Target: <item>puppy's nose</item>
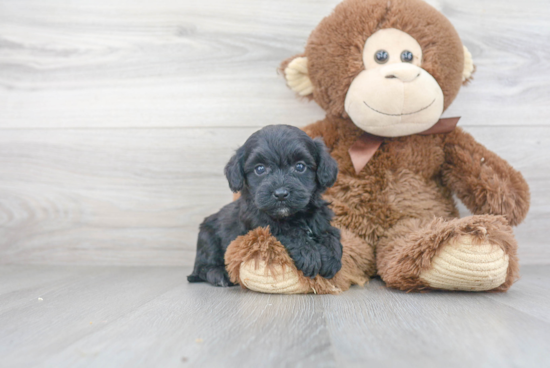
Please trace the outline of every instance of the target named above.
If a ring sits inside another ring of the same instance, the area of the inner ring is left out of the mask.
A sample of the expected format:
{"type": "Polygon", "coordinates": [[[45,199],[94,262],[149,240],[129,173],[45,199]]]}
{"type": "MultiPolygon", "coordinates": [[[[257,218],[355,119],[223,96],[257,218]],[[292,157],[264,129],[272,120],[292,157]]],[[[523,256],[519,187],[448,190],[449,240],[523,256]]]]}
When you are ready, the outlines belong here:
{"type": "Polygon", "coordinates": [[[279,188],[275,190],[273,194],[279,201],[282,201],[286,199],[289,195],[289,191],[284,188],[279,188]]]}

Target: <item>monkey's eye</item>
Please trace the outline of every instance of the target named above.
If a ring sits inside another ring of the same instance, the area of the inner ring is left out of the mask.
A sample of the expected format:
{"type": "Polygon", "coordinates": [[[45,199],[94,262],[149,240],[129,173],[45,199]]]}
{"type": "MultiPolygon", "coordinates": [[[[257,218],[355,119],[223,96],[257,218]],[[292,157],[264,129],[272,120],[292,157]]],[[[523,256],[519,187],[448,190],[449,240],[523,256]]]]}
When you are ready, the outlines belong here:
{"type": "Polygon", "coordinates": [[[307,168],[305,164],[300,162],[295,165],[295,170],[300,173],[301,173],[305,172],[306,168],[307,168]]]}
{"type": "Polygon", "coordinates": [[[413,53],[407,50],[406,50],[401,53],[401,59],[404,63],[405,62],[411,63],[413,60],[413,53]]]}
{"type": "Polygon", "coordinates": [[[374,56],[375,61],[380,64],[383,64],[387,62],[389,58],[389,55],[387,51],[383,50],[380,50],[376,52],[374,56]]]}
{"type": "Polygon", "coordinates": [[[261,176],[265,174],[266,172],[267,171],[265,166],[263,165],[257,165],[254,170],[256,174],[256,175],[261,176]]]}

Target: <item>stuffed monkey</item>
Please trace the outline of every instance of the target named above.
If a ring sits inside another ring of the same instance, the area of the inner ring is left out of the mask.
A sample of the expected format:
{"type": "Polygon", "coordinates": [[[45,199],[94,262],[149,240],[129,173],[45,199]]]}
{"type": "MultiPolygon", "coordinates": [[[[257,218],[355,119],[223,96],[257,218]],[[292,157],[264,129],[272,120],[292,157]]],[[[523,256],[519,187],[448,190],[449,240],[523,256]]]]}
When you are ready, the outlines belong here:
{"type": "Polygon", "coordinates": [[[326,111],[326,118],[303,128],[312,137],[322,137],[339,166],[339,175],[335,185],[325,195],[335,213],[334,224],[342,231],[343,267],[333,279],[305,278],[296,268],[282,245],[269,234],[269,229],[256,229],[234,241],[226,252],[226,265],[232,281],[252,290],[275,293],[339,293],[354,284],[361,285],[377,273],[389,287],[410,291],[433,289],[477,291],[506,291],[518,277],[517,244],[511,228],[525,219],[529,206],[529,188],[522,175],[501,158],[481,145],[469,134],[455,126],[458,119],[440,119],[463,85],[470,81],[474,68],[471,56],[451,24],[442,14],[421,0],[345,0],[317,26],[308,39],[304,53],[284,61],[281,67],[289,87],[300,96],[314,100],[326,111]],[[460,219],[452,194],[459,198],[474,215],[460,219]]]}

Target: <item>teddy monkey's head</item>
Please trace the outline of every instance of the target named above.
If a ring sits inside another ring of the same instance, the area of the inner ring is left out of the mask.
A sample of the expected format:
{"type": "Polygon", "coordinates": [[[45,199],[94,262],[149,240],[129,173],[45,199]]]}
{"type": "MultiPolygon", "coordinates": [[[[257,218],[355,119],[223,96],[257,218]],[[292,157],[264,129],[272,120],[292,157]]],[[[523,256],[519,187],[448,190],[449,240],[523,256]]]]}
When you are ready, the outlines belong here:
{"type": "Polygon", "coordinates": [[[304,53],[283,62],[282,66],[288,85],[298,94],[315,100],[330,115],[349,118],[362,130],[375,135],[387,137],[403,136],[422,132],[432,127],[455,98],[462,84],[470,79],[474,69],[470,53],[463,45],[453,26],[443,15],[422,0],[346,0],[337,6],[333,13],[322,20],[309,37],[304,53]]]}

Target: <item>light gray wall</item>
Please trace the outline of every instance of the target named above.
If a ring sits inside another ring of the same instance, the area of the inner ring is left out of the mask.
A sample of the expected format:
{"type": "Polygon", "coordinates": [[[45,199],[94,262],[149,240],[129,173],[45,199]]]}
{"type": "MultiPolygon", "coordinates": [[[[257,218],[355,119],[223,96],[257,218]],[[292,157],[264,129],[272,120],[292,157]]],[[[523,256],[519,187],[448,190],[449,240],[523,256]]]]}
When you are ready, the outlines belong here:
{"type": "MultiPolygon", "coordinates": [[[[201,219],[232,199],[221,171],[233,150],[255,130],[267,124],[283,123],[303,126],[323,117],[323,111],[313,103],[297,101],[275,71],[280,61],[301,51],[311,30],[337,4],[337,0],[237,0],[80,1],[42,0],[16,1],[0,0],[0,263],[188,265],[193,261],[197,228],[201,219]]],[[[550,263],[550,248],[545,233],[550,226],[550,129],[550,8],[546,0],[439,0],[442,12],[449,17],[473,55],[477,70],[473,83],[464,88],[445,116],[462,116],[461,126],[524,173],[532,189],[532,207],[526,222],[517,228],[522,264],[550,263]]]]}

